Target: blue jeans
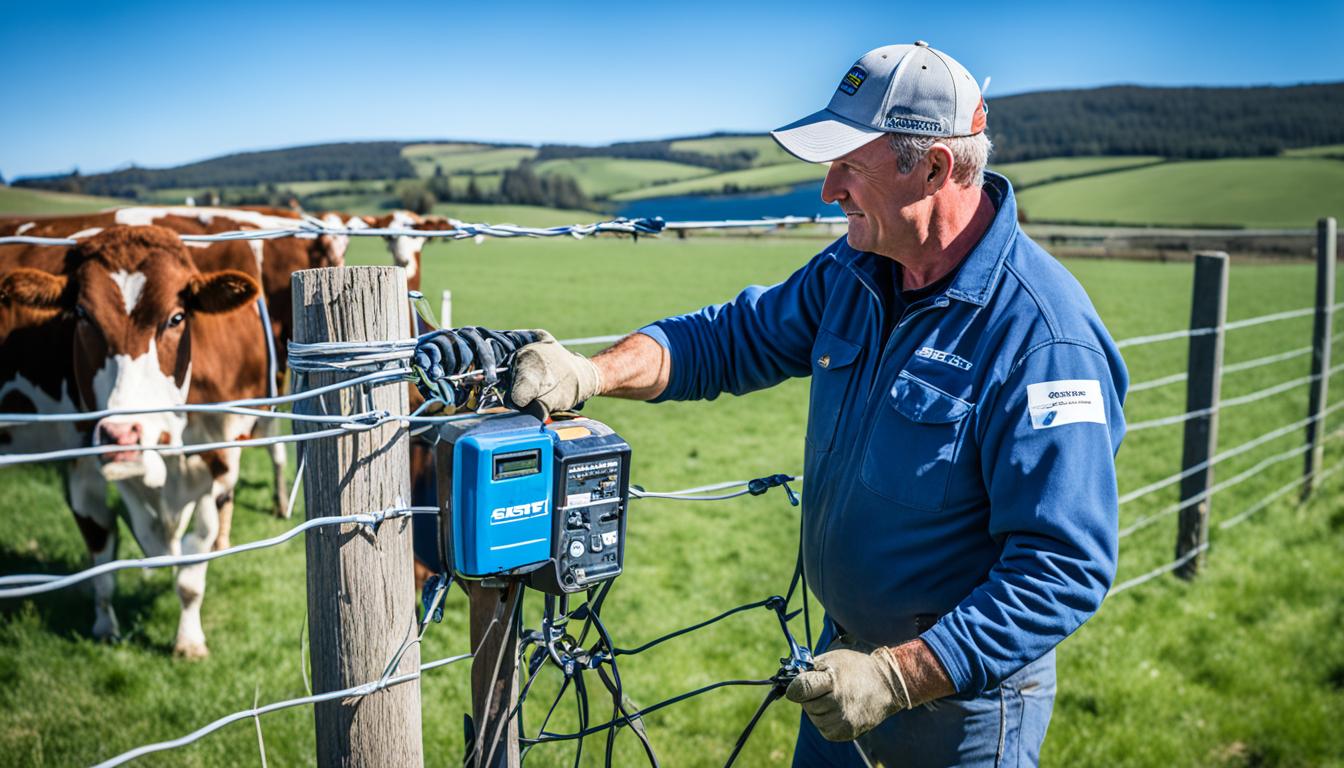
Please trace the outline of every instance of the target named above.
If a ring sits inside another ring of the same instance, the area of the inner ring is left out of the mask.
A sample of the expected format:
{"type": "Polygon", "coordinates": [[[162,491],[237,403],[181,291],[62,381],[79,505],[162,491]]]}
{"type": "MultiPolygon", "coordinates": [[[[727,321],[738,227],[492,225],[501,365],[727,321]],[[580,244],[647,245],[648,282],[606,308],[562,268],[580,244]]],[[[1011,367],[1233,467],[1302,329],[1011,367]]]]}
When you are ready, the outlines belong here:
{"type": "Polygon", "coordinates": [[[986,692],[976,695],[957,694],[894,715],[856,742],[834,742],[826,741],[803,714],[793,760],[794,768],[862,768],[866,765],[856,745],[861,745],[872,765],[884,765],[888,768],[946,768],[954,765],[993,768],[1013,768],[1038,765],[1040,748],[1046,734],[1055,696],[1055,655],[1053,650],[986,692]]]}

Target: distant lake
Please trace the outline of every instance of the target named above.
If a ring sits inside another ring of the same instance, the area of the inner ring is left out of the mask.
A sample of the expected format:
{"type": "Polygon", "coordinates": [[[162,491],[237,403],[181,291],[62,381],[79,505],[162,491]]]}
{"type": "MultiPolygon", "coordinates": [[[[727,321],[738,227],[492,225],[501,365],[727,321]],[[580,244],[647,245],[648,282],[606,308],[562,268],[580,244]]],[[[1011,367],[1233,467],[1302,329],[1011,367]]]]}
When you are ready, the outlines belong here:
{"type": "Polygon", "coordinates": [[[630,218],[661,216],[668,221],[743,219],[790,216],[843,216],[838,205],[823,203],[820,197],[822,183],[818,181],[795,186],[785,192],[745,193],[721,195],[692,195],[652,198],[629,202],[617,211],[618,215],[630,218]]]}

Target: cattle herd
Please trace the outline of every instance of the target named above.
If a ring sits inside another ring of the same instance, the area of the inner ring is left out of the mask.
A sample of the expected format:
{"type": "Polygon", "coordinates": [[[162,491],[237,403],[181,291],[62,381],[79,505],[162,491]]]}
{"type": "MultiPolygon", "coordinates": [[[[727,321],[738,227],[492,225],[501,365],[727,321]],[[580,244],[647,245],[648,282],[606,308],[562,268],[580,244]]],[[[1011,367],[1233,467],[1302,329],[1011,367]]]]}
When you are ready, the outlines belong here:
{"type": "MultiPolygon", "coordinates": [[[[0,245],[0,413],[76,413],[134,409],[148,412],[43,424],[0,424],[0,453],[29,453],[87,446],[108,446],[107,452],[65,463],[67,499],[95,566],[116,559],[118,527],[116,515],[106,502],[107,483],[116,484],[136,540],[148,556],[192,554],[227,547],[241,448],[233,447],[189,455],[137,450],[136,446],[172,446],[236,440],[268,431],[277,420],[235,414],[162,412],[157,409],[265,396],[273,386],[284,388],[286,344],[292,335],[291,273],[301,269],[343,265],[348,237],[318,233],[277,239],[185,242],[179,237],[241,230],[294,228],[301,213],[267,208],[131,207],[80,216],[0,221],[0,234],[75,239],[75,246],[0,245]],[[277,358],[273,383],[265,333],[271,335],[277,358]],[[269,327],[263,327],[258,296],[269,306],[269,327]]],[[[181,610],[174,651],[184,657],[201,657],[208,653],[201,622],[206,564],[179,567],[175,582],[181,610]]],[[[349,228],[450,229],[450,222],[399,211],[379,217],[316,214],[324,223],[349,228]]],[[[94,636],[110,639],[119,633],[113,606],[114,576],[109,573],[94,578],[94,636]]],[[[394,264],[405,268],[411,288],[419,288],[422,237],[385,237],[394,264]]],[[[272,447],[276,514],[288,517],[284,446],[272,447]]]]}

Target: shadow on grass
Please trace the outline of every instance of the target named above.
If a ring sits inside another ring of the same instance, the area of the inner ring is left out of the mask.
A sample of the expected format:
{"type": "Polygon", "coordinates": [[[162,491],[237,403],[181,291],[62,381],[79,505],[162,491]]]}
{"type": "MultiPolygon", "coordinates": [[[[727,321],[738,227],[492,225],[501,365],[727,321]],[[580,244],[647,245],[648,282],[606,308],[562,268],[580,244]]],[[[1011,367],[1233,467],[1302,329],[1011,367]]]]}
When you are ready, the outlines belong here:
{"type": "MultiPolygon", "coordinates": [[[[56,591],[0,602],[0,621],[12,622],[22,614],[36,615],[43,629],[55,636],[71,640],[92,637],[94,614],[92,582],[84,582],[56,591]]],[[[123,635],[116,641],[167,654],[172,652],[171,645],[152,641],[142,629],[153,613],[153,604],[164,592],[164,584],[138,580],[126,585],[125,579],[119,579],[113,599],[113,604],[123,635]]],[[[0,574],[69,574],[89,567],[87,560],[64,559],[55,561],[41,557],[39,553],[0,549],[0,574]]]]}

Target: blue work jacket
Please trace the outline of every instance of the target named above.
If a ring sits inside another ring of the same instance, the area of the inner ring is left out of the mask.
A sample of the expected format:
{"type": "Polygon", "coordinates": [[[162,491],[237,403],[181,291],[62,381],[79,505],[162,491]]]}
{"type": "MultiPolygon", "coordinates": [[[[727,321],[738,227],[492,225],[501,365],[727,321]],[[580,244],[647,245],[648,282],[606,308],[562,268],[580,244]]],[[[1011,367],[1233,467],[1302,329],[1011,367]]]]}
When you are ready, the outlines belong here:
{"type": "Polygon", "coordinates": [[[945,290],[908,305],[884,344],[884,305],[878,283],[883,256],[851,249],[842,237],[777,286],[750,286],[730,302],[657,322],[641,330],[670,350],[670,382],[658,400],[712,399],[724,391],[741,395],[798,376],[812,376],[805,453],[803,544],[805,576],[831,619],[859,640],[888,646],[922,636],[961,692],[983,692],[1050,650],[1096,611],[1115,577],[1118,505],[1114,459],[1125,430],[1122,406],[1129,378],[1120,354],[1084,291],[1068,271],[1020,230],[1012,189],[1006,178],[988,172],[985,187],[996,207],[995,219],[945,290]]]}

